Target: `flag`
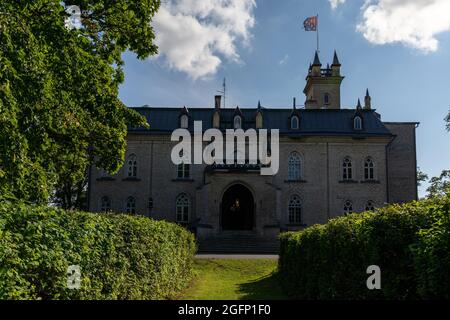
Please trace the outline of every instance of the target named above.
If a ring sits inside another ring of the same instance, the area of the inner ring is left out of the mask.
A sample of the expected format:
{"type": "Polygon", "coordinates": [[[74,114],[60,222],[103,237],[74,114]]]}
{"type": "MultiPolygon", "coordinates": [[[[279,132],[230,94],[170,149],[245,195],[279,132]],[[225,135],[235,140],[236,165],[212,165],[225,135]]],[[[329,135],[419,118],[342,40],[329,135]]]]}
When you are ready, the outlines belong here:
{"type": "Polygon", "coordinates": [[[317,15],[312,17],[308,17],[304,22],[304,25],[305,31],[317,31],[318,19],[317,15]]]}

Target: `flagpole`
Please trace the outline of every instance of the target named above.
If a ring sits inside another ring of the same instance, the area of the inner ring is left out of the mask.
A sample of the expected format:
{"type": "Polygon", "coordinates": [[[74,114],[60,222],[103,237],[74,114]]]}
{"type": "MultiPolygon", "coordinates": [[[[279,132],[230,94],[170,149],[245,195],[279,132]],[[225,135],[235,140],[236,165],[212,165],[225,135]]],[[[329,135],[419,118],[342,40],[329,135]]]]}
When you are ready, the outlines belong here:
{"type": "Polygon", "coordinates": [[[317,13],[317,24],[316,28],[317,40],[317,52],[320,53],[319,48],[319,16],[317,13]]]}

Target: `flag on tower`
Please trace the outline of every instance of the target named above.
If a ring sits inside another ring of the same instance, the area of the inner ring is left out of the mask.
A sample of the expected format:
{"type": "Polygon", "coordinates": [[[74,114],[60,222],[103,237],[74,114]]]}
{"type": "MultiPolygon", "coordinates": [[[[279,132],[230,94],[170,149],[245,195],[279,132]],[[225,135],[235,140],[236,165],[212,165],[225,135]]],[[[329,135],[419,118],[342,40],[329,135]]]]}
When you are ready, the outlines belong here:
{"type": "Polygon", "coordinates": [[[317,15],[312,17],[308,17],[304,22],[304,27],[305,31],[317,31],[318,19],[317,15]]]}

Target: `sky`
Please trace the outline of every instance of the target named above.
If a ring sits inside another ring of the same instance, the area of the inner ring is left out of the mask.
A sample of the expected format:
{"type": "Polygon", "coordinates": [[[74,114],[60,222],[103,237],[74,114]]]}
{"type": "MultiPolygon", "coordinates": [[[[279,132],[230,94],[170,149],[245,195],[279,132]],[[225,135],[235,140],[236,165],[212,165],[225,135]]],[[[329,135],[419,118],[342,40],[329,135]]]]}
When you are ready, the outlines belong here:
{"type": "MultiPolygon", "coordinates": [[[[407,121],[420,122],[417,132],[417,147],[418,167],[431,177],[438,176],[443,169],[450,169],[450,133],[446,131],[444,119],[450,108],[450,0],[220,0],[165,0],[152,23],[156,33],[156,42],[159,47],[158,55],[142,61],[131,53],[124,53],[125,81],[120,89],[120,97],[125,104],[131,107],[146,105],[176,107],[213,107],[214,97],[221,88],[224,77],[227,82],[227,96],[226,107],[256,107],[259,100],[264,107],[291,107],[294,96],[300,104],[305,101],[303,91],[307,69],[316,49],[316,32],[304,32],[303,21],[310,16],[319,15],[320,57],[322,64],[331,63],[334,50],[338,53],[345,79],[341,89],[343,107],[354,108],[359,97],[363,100],[366,88],[370,90],[373,106],[381,115],[383,121],[407,121]]],[[[419,188],[419,195],[424,196],[427,184],[419,188]]]]}

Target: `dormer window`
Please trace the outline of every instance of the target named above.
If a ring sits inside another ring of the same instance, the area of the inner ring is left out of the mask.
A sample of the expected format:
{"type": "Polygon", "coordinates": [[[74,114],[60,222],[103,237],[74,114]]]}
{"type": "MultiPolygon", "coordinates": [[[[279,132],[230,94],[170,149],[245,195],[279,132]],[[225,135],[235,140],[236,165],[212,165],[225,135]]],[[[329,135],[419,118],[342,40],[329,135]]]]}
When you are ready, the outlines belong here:
{"type": "Polygon", "coordinates": [[[300,129],[299,128],[299,120],[298,116],[293,116],[291,119],[291,129],[296,130],[300,129]]]}
{"type": "Polygon", "coordinates": [[[241,129],[242,127],[242,118],[239,116],[235,116],[234,119],[234,129],[241,129]]]}
{"type": "Polygon", "coordinates": [[[187,115],[182,115],[180,118],[180,127],[186,129],[188,128],[189,123],[189,119],[187,115]]]}
{"type": "Polygon", "coordinates": [[[362,130],[362,118],[360,116],[356,116],[354,119],[354,130],[362,130]]]}

